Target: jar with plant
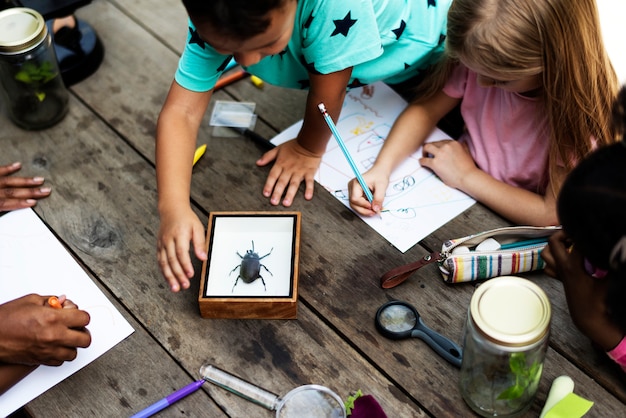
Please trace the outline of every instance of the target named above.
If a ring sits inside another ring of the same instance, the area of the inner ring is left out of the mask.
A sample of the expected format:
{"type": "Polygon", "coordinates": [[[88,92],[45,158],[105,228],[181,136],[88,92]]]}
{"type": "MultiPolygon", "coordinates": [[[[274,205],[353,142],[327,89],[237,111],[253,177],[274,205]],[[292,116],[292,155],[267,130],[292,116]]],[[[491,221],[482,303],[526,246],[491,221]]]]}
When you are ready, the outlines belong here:
{"type": "Polygon", "coordinates": [[[0,77],[9,118],[17,125],[25,129],[43,129],[60,121],[67,114],[69,95],[63,83],[49,33],[42,16],[34,10],[25,8],[12,8],[0,12],[0,77]]]}

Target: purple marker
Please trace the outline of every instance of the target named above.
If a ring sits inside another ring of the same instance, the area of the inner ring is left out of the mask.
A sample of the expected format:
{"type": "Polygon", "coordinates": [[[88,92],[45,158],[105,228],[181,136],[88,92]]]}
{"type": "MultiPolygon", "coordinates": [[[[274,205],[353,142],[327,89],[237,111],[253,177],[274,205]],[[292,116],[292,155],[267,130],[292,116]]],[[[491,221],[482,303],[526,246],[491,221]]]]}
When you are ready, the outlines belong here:
{"type": "Polygon", "coordinates": [[[176,391],[155,403],[139,412],[131,416],[131,418],[145,418],[149,417],[174,403],[199,389],[206,380],[202,379],[192,383],[176,391]]]}

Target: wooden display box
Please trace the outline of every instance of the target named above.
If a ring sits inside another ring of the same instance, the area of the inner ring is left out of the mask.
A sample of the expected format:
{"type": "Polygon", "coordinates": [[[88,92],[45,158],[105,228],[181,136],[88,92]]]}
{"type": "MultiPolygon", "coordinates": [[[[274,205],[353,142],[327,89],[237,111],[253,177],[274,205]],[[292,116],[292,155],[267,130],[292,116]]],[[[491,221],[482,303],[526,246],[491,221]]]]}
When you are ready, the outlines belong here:
{"type": "Polygon", "coordinates": [[[297,319],[297,291],[300,239],[301,212],[212,212],[209,216],[207,232],[207,249],[208,259],[203,264],[199,295],[199,304],[201,316],[205,318],[270,319],[297,319]]]}

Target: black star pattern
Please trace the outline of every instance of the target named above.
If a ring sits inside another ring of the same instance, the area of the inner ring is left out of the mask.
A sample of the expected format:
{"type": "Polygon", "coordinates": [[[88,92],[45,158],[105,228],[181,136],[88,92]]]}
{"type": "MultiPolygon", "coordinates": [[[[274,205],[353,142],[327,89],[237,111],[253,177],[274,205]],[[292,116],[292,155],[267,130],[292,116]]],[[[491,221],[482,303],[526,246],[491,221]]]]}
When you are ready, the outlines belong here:
{"type": "Polygon", "coordinates": [[[404,63],[404,66],[405,70],[411,67],[411,65],[407,63],[404,63]]]}
{"type": "Polygon", "coordinates": [[[431,6],[436,7],[436,0],[427,0],[427,4],[429,8],[431,6]]]}
{"type": "Polygon", "coordinates": [[[335,25],[335,29],[331,35],[331,37],[336,35],[341,34],[345,37],[347,37],[349,29],[358,21],[351,19],[351,12],[350,10],[343,19],[339,20],[333,20],[335,25]]]}
{"type": "Polygon", "coordinates": [[[205,49],[205,42],[201,39],[196,30],[189,27],[189,31],[191,35],[191,37],[188,43],[191,45],[193,44],[197,44],[199,46],[203,49],[205,49]]]}
{"type": "Polygon", "coordinates": [[[367,84],[360,82],[358,78],[356,78],[349,84],[348,84],[347,88],[350,89],[361,87],[365,86],[367,84]]]}
{"type": "Polygon", "coordinates": [[[396,36],[396,40],[399,39],[406,28],[406,22],[403,20],[401,20],[400,26],[396,29],[392,30],[392,31],[396,36]]]}
{"type": "Polygon", "coordinates": [[[311,14],[305,22],[303,26],[304,29],[309,28],[314,18],[313,14],[311,14]]]}
{"type": "Polygon", "coordinates": [[[220,65],[217,69],[218,72],[220,72],[224,71],[227,65],[228,65],[232,58],[232,55],[229,55],[220,65]]]}
{"type": "Polygon", "coordinates": [[[306,68],[308,72],[315,74],[322,74],[317,70],[316,70],[314,62],[308,63],[303,55],[302,57],[301,55],[300,60],[301,64],[306,68]]]}

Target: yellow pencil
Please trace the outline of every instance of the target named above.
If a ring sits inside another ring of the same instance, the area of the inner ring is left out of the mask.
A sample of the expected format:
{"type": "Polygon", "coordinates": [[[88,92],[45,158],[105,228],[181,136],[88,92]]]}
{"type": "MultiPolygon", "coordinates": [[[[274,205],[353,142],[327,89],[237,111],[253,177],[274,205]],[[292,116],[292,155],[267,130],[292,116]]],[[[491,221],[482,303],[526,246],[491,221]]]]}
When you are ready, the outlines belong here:
{"type": "Polygon", "coordinates": [[[202,156],[205,153],[207,145],[205,144],[197,148],[194,154],[193,163],[194,166],[197,162],[202,156]]]}

